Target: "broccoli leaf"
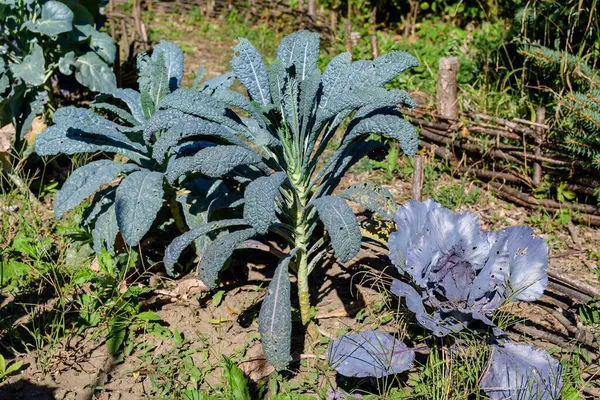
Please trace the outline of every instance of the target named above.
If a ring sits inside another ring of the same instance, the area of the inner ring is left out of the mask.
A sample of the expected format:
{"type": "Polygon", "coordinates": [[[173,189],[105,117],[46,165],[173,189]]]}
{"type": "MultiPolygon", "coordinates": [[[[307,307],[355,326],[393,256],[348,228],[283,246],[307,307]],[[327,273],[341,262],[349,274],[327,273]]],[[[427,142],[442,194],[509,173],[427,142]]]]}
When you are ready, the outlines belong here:
{"type": "Polygon", "coordinates": [[[97,92],[109,92],[116,89],[116,78],[112,70],[96,53],[89,52],[77,58],[75,76],[78,82],[87,87],[91,90],[97,92]]]}
{"type": "Polygon", "coordinates": [[[294,256],[296,249],[294,249],[280,261],[278,266],[270,283],[266,294],[263,300],[258,320],[259,328],[263,350],[268,361],[274,366],[276,370],[282,370],[287,367],[291,359],[290,353],[291,343],[292,324],[291,311],[291,299],[290,282],[288,268],[290,262],[294,256]]]}
{"type": "Polygon", "coordinates": [[[48,1],[42,5],[41,17],[35,21],[27,21],[23,26],[33,32],[37,32],[49,36],[54,36],[62,33],[71,31],[73,27],[73,13],[67,5],[57,1],[48,1]]]}
{"type": "Polygon", "coordinates": [[[116,191],[115,206],[116,204],[116,214],[119,228],[126,243],[131,246],[136,245],[147,232],[150,228],[163,202],[163,174],[146,170],[142,170],[133,172],[122,180],[116,191]]]}
{"type": "Polygon", "coordinates": [[[58,66],[61,73],[65,75],[71,75],[73,71],[72,71],[71,67],[74,67],[76,63],[75,56],[75,52],[71,51],[67,53],[64,56],[59,59],[58,66]]]}
{"type": "Polygon", "coordinates": [[[95,52],[107,63],[112,63],[115,61],[116,51],[116,46],[111,36],[104,32],[99,32],[92,28],[92,33],[90,39],[90,45],[95,52]]]}
{"type": "Polygon", "coordinates": [[[23,58],[22,62],[19,64],[10,64],[10,68],[15,78],[21,79],[30,86],[40,86],[44,84],[44,78],[45,72],[44,68],[45,64],[45,60],[42,49],[37,43],[34,44],[32,52],[23,58]]]}

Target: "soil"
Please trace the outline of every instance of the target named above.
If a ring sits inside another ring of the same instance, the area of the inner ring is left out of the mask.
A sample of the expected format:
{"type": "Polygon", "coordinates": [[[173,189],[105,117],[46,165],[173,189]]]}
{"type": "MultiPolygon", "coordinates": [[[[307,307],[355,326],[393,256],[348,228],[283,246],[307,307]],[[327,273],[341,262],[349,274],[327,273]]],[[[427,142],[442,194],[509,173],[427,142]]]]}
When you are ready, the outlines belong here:
{"type": "MultiPolygon", "coordinates": [[[[157,312],[170,330],[177,328],[190,343],[189,348],[198,350],[190,356],[196,366],[203,371],[203,387],[214,387],[220,383],[221,375],[220,364],[223,355],[233,357],[252,379],[264,378],[272,370],[264,361],[258,340],[257,311],[273,268],[274,260],[255,258],[250,251],[237,252],[238,257],[223,278],[224,298],[217,307],[212,301],[212,294],[205,291],[196,294],[200,288],[188,283],[196,281],[165,281],[163,292],[180,293],[184,296],[154,296],[147,300],[144,308],[157,312]]],[[[21,374],[10,378],[0,387],[0,399],[90,399],[94,387],[96,399],[111,400],[141,399],[156,395],[151,381],[160,373],[157,361],[176,350],[171,339],[160,339],[150,333],[141,331],[136,333],[135,342],[145,344],[121,359],[116,360],[108,354],[102,332],[91,330],[62,344],[60,349],[47,349],[51,355],[45,375],[38,369],[43,354],[29,353],[22,357],[27,367],[21,374]]],[[[381,300],[380,294],[388,272],[384,259],[371,247],[365,247],[358,258],[346,265],[328,261],[311,276],[311,302],[316,305],[316,316],[321,334],[333,337],[341,329],[358,330],[382,317],[372,313],[360,323],[353,316],[381,300]]],[[[553,243],[560,243],[560,249],[551,249],[550,266],[597,287],[598,283],[593,269],[597,264],[588,260],[590,252],[600,247],[600,231],[583,226],[576,226],[576,240],[568,230],[554,230],[555,238],[539,233],[553,243]]],[[[530,211],[493,198],[484,189],[477,203],[462,208],[478,213],[483,229],[494,229],[526,223],[530,211]]],[[[297,322],[293,354],[304,359],[302,365],[292,364],[298,374],[292,380],[301,380],[313,370],[324,371],[323,346],[311,347],[310,335],[306,335],[306,343],[301,343],[302,328],[297,322]]],[[[536,304],[517,303],[510,311],[568,338],[569,332],[547,310],[536,304]]],[[[397,199],[406,199],[410,190],[408,182],[396,181],[387,186],[397,199]]],[[[349,174],[342,186],[374,178],[373,172],[349,174]]],[[[331,375],[319,374],[317,386],[326,385],[331,375]]],[[[556,350],[555,345],[541,341],[542,346],[556,350]]]]}
{"type": "MultiPolygon", "coordinates": [[[[155,311],[170,330],[177,329],[189,342],[190,357],[200,371],[203,388],[214,387],[221,383],[221,356],[232,356],[252,379],[264,378],[271,370],[264,360],[258,339],[257,311],[273,270],[274,259],[254,259],[250,251],[242,251],[223,279],[224,298],[217,307],[212,300],[212,294],[205,291],[195,294],[185,290],[182,296],[154,296],[144,305],[145,309],[155,311]]],[[[142,399],[157,395],[152,380],[165,373],[160,370],[161,362],[176,350],[172,339],[161,339],[148,332],[138,331],[134,341],[137,345],[128,356],[112,357],[106,349],[103,331],[90,330],[40,354],[33,352],[19,356],[26,366],[21,373],[8,379],[0,387],[0,399],[45,400],[80,400],[93,398],[105,400],[125,400],[142,399]],[[45,371],[40,370],[41,359],[47,363],[45,371]]],[[[377,323],[383,313],[369,315],[359,321],[354,317],[362,310],[372,310],[372,305],[382,301],[380,293],[387,274],[394,272],[386,269],[386,261],[370,247],[363,250],[358,258],[346,265],[328,261],[310,277],[312,291],[311,298],[322,335],[334,337],[341,329],[358,330],[377,323]]],[[[551,248],[550,267],[597,287],[598,280],[593,270],[598,265],[589,259],[591,253],[600,249],[600,230],[578,225],[573,230],[557,229],[551,234],[538,233],[558,248],[551,248]]],[[[213,42],[182,38],[175,43],[194,49],[186,54],[186,70],[195,72],[186,74],[184,84],[192,84],[197,66],[205,66],[208,78],[227,71],[235,41],[213,42]]],[[[531,211],[495,198],[486,190],[482,190],[477,203],[462,207],[479,215],[483,229],[492,229],[527,224],[531,211]]],[[[325,346],[312,346],[309,334],[303,342],[302,326],[295,322],[296,333],[292,352],[303,361],[292,365],[296,372],[291,381],[301,382],[310,378],[317,387],[324,387],[333,377],[326,370],[322,357],[325,346]],[[320,371],[316,378],[311,374],[320,371]]],[[[510,310],[567,337],[571,334],[547,310],[537,305],[521,303],[510,310]]],[[[410,184],[397,179],[387,186],[399,202],[410,198],[410,184]]],[[[349,173],[340,187],[345,187],[356,182],[381,180],[379,172],[349,173]]],[[[164,292],[176,292],[179,281],[165,281],[164,292]]],[[[0,313],[13,300],[9,297],[0,304],[0,313]]],[[[539,341],[545,347],[555,349],[555,345],[539,341]]],[[[395,330],[394,326],[385,325],[384,329],[395,330]]],[[[162,376],[164,383],[171,378],[162,376]]],[[[448,177],[448,184],[456,181],[448,177]]],[[[298,297],[292,293],[292,300],[298,297]]]]}

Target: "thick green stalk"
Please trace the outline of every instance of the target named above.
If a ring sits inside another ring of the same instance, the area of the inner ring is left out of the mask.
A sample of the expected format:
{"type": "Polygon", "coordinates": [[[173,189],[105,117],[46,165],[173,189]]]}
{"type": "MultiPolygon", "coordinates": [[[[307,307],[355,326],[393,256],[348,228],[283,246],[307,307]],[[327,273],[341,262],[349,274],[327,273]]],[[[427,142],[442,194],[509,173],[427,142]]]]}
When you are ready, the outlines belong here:
{"type": "Polygon", "coordinates": [[[298,269],[297,273],[298,291],[300,309],[301,319],[303,325],[307,325],[310,320],[310,302],[308,280],[308,262],[307,264],[308,253],[304,251],[298,253],[298,258],[297,263],[298,269]]]}
{"type": "Polygon", "coordinates": [[[180,206],[180,205],[174,198],[169,200],[169,206],[172,214],[175,221],[176,227],[183,233],[187,233],[188,229],[184,220],[180,206]]]}
{"type": "Polygon", "coordinates": [[[309,271],[308,268],[308,247],[310,243],[310,238],[308,235],[306,223],[306,195],[303,184],[297,184],[300,182],[294,182],[298,195],[298,202],[296,211],[295,234],[295,245],[298,250],[296,258],[297,276],[300,309],[302,324],[307,325],[310,319],[310,304],[308,280],[309,271]]]}

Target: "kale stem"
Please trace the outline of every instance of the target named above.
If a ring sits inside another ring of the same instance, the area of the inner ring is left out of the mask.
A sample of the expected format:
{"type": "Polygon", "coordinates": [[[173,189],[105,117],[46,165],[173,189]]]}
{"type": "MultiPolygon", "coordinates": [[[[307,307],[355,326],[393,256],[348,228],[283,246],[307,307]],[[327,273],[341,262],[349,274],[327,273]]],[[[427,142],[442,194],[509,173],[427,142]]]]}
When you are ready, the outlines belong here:
{"type": "Polygon", "coordinates": [[[308,281],[308,267],[307,263],[308,253],[305,251],[301,251],[298,256],[298,268],[297,277],[300,309],[301,319],[303,325],[307,325],[310,321],[310,303],[308,281]]]}
{"type": "Polygon", "coordinates": [[[174,199],[169,200],[169,206],[177,227],[181,232],[182,233],[184,233],[188,231],[187,227],[183,219],[179,203],[174,199]]]}
{"type": "Polygon", "coordinates": [[[310,303],[308,281],[308,247],[310,243],[310,238],[307,231],[306,210],[307,205],[305,189],[303,185],[297,182],[293,182],[298,194],[298,201],[296,211],[296,219],[294,236],[295,242],[295,246],[298,250],[295,263],[297,272],[298,289],[300,310],[302,323],[305,325],[310,321],[310,303]]]}

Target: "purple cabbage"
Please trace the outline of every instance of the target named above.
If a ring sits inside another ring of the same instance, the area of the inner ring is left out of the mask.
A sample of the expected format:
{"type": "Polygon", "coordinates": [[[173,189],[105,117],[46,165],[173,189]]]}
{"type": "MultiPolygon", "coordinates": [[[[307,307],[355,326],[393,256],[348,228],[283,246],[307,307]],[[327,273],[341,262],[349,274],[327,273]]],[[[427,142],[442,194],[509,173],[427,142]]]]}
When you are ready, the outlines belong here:
{"type": "Polygon", "coordinates": [[[562,368],[558,361],[554,359],[542,348],[527,344],[515,344],[508,342],[492,345],[492,352],[485,371],[481,381],[481,387],[492,400],[512,399],[517,400],[554,400],[560,398],[562,387],[562,368]]]}
{"type": "Polygon", "coordinates": [[[359,394],[350,394],[340,389],[334,389],[331,385],[325,395],[325,400],[358,400],[363,399],[363,396],[359,394]]]}
{"type": "Polygon", "coordinates": [[[444,336],[451,332],[457,332],[468,326],[479,324],[492,327],[497,335],[502,334],[487,317],[506,301],[533,301],[540,298],[547,285],[548,248],[544,239],[535,236],[531,228],[523,226],[511,227],[495,232],[481,231],[477,215],[467,212],[454,212],[429,199],[424,202],[410,201],[398,209],[394,217],[398,230],[389,237],[390,258],[396,267],[411,279],[412,285],[395,280],[392,285],[392,292],[405,299],[408,308],[415,313],[418,323],[438,336],[444,336]]]}
{"type": "Polygon", "coordinates": [[[397,374],[412,368],[415,355],[414,351],[396,338],[388,334],[377,331],[366,331],[360,333],[342,336],[332,341],[327,351],[326,359],[331,367],[341,374],[348,377],[381,377],[393,374],[397,374]]]}

